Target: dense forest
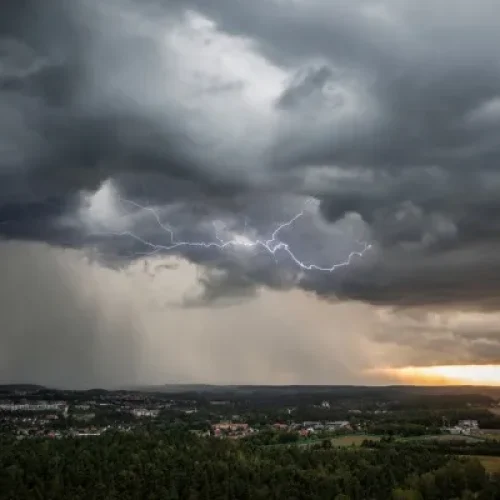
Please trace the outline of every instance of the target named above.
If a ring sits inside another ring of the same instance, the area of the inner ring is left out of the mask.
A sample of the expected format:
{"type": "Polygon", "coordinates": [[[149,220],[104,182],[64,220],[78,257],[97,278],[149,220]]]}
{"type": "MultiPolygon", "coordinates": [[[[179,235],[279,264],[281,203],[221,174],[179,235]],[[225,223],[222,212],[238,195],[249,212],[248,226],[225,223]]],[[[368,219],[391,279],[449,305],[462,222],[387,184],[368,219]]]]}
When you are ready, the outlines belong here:
{"type": "Polygon", "coordinates": [[[475,459],[455,458],[418,447],[401,449],[387,445],[380,449],[334,449],[328,440],[310,448],[262,446],[251,442],[200,438],[190,433],[151,433],[106,435],[98,438],[49,440],[17,440],[4,438],[0,444],[0,498],[13,500],[34,499],[67,499],[208,500],[257,500],[261,499],[312,500],[428,499],[432,500],[461,499],[500,499],[500,486],[475,459]]]}

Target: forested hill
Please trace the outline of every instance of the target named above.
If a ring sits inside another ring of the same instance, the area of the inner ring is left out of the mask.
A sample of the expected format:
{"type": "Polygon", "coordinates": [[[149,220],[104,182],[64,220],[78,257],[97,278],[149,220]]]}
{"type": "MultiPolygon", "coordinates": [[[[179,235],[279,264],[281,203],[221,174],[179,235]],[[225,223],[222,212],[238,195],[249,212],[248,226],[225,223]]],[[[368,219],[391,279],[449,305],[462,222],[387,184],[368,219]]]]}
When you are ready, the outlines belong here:
{"type": "Polygon", "coordinates": [[[0,443],[0,498],[5,500],[60,499],[83,500],[282,500],[358,500],[421,499],[426,500],[469,499],[500,499],[500,486],[489,477],[478,461],[430,453],[426,450],[370,449],[363,450],[335,449],[327,441],[313,448],[259,446],[242,441],[203,439],[188,433],[143,433],[106,435],[97,439],[27,440],[5,440],[0,443]]]}
{"type": "Polygon", "coordinates": [[[47,390],[44,386],[33,384],[0,384],[0,393],[7,392],[21,391],[30,392],[34,392],[38,391],[47,390]]]}

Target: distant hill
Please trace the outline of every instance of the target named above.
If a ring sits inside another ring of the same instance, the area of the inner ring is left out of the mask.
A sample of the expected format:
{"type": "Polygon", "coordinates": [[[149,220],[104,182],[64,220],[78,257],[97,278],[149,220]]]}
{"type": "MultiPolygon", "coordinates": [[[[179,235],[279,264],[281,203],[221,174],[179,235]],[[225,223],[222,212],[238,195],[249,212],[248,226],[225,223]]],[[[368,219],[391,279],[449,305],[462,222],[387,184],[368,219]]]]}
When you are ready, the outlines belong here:
{"type": "Polygon", "coordinates": [[[408,395],[444,395],[451,396],[482,395],[496,398],[500,398],[500,387],[482,386],[412,386],[408,385],[374,386],[320,385],[297,385],[283,386],[261,385],[220,385],[198,384],[166,384],[155,386],[143,386],[127,389],[135,391],[163,393],[167,394],[188,393],[249,394],[258,393],[270,395],[274,394],[287,395],[312,393],[317,394],[326,393],[330,395],[359,397],[363,395],[374,397],[382,395],[391,395],[392,397],[408,395]]]}
{"type": "MultiPolygon", "coordinates": [[[[287,386],[267,385],[221,385],[199,384],[166,384],[162,385],[151,385],[123,387],[119,389],[110,389],[94,388],[87,390],[79,390],[74,392],[84,393],[90,396],[96,396],[122,392],[133,392],[156,393],[179,395],[186,395],[205,394],[209,397],[225,398],[232,395],[241,397],[259,395],[271,399],[276,396],[289,397],[304,395],[316,395],[327,398],[337,398],[397,399],[404,400],[409,397],[427,396],[485,396],[496,399],[500,399],[500,387],[482,386],[417,386],[405,385],[371,386],[327,385],[291,385],[287,386]]],[[[70,392],[69,391],[55,388],[50,388],[35,384],[0,384],[0,393],[5,393],[17,391],[24,391],[28,392],[43,391],[70,392]]]]}
{"type": "Polygon", "coordinates": [[[33,384],[0,384],[0,392],[8,392],[21,391],[32,392],[42,390],[47,390],[44,386],[33,384]]]}
{"type": "Polygon", "coordinates": [[[171,394],[189,392],[222,392],[238,390],[238,386],[221,386],[205,384],[164,384],[166,385],[142,386],[127,388],[126,390],[145,392],[172,393],[171,394]]]}

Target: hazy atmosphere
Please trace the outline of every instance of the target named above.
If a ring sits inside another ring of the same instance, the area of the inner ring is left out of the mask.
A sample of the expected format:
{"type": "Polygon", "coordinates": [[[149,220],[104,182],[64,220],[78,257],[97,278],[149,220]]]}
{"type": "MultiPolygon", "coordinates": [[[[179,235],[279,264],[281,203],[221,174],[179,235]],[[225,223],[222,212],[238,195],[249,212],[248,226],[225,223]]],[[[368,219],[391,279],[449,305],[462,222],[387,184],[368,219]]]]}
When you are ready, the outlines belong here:
{"type": "Polygon", "coordinates": [[[164,383],[281,384],[500,383],[500,170],[500,64],[498,60],[500,2],[496,1],[342,0],[43,0],[4,0],[0,22],[0,383],[25,382],[72,388],[109,387],[164,383]]]}

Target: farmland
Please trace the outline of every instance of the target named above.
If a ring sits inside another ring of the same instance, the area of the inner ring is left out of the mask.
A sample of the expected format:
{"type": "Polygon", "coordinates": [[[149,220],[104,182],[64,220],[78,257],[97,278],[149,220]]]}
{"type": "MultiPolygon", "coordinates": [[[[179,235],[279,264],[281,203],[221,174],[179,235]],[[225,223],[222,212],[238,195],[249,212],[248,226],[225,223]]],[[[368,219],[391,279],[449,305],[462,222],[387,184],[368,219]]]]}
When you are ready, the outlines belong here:
{"type": "Polygon", "coordinates": [[[492,473],[496,473],[500,474],[500,457],[490,456],[477,456],[477,457],[487,472],[492,473]]]}
{"type": "Polygon", "coordinates": [[[331,441],[333,446],[345,447],[354,446],[361,446],[364,440],[380,441],[380,436],[356,435],[346,435],[344,436],[335,437],[331,441]]]}

